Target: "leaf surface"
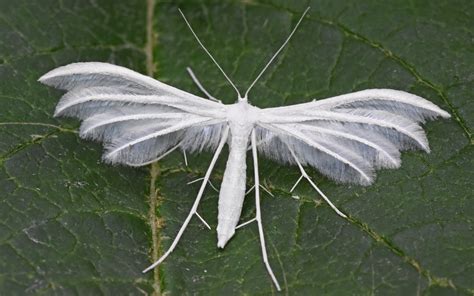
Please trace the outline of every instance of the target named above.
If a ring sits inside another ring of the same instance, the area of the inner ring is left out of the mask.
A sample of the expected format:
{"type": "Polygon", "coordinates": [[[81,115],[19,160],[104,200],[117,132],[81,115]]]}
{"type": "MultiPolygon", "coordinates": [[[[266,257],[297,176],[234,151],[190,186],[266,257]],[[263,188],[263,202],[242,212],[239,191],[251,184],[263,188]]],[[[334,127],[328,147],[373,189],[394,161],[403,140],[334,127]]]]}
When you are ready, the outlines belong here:
{"type": "MultiPolygon", "coordinates": [[[[151,170],[109,166],[100,162],[102,148],[98,144],[78,139],[76,121],[51,118],[60,93],[35,82],[41,75],[55,67],[76,61],[104,61],[122,65],[201,96],[184,69],[190,66],[210,93],[227,103],[235,102],[236,94],[198,45],[177,12],[177,4],[141,0],[125,1],[0,1],[0,251],[0,294],[149,294],[256,295],[277,294],[262,264],[256,224],[252,224],[239,230],[223,251],[216,248],[217,193],[208,188],[198,211],[214,228],[210,232],[194,218],[175,251],[155,273],[140,274],[156,254],[167,249],[186,216],[200,184],[185,184],[204,175],[212,154],[188,155],[190,165],[186,167],[181,153],[175,153],[151,170]],[[150,195],[158,205],[149,213],[150,195]]],[[[369,88],[394,88],[423,96],[452,114],[453,118],[424,124],[432,152],[427,154],[417,151],[403,153],[401,169],[379,171],[376,183],[368,188],[336,184],[312,170],[310,175],[336,205],[349,215],[348,221],[338,217],[306,183],[302,182],[292,194],[289,190],[300,175],[296,167],[282,166],[260,157],[261,180],[274,196],[262,192],[262,212],[270,261],[286,295],[422,294],[429,295],[473,294],[473,189],[474,154],[472,135],[474,53],[472,49],[473,4],[469,1],[311,1],[312,10],[286,49],[250,93],[249,101],[260,107],[288,105],[369,88]]],[[[224,3],[181,1],[179,5],[205,44],[243,92],[285,38],[306,6],[306,1],[228,1],[224,3]]],[[[254,196],[247,195],[241,221],[252,219],[255,213],[254,196]]],[[[218,188],[224,171],[227,152],[223,153],[211,178],[218,188]]],[[[248,187],[253,185],[252,161],[248,159],[248,187]]]]}

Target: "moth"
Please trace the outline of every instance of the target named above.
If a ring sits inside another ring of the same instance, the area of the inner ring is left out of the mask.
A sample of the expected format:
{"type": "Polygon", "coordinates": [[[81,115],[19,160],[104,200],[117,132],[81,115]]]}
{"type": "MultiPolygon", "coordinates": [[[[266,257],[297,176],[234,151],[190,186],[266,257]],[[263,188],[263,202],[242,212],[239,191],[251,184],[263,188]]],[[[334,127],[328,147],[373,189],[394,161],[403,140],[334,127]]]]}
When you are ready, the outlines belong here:
{"type": "Polygon", "coordinates": [[[208,150],[213,151],[213,157],[203,179],[193,206],[169,248],[160,259],[143,271],[149,271],[165,260],[175,248],[191,219],[196,216],[209,226],[198,213],[198,206],[217,160],[226,144],[230,147],[219,195],[218,208],[217,247],[223,248],[239,228],[253,222],[257,222],[263,260],[268,273],[276,288],[280,291],[280,286],[272,270],[267,255],[260,203],[260,190],[258,154],[285,164],[297,166],[302,174],[291,191],[305,178],[308,182],[337,214],[343,218],[347,218],[316,185],[305,170],[303,166],[311,166],[327,177],[341,183],[368,185],[374,183],[375,169],[400,167],[400,150],[419,149],[429,152],[428,142],[420,123],[437,117],[450,118],[449,114],[427,100],[403,91],[388,89],[368,89],[338,96],[294,105],[262,109],[250,103],[248,99],[249,92],[292,37],[308,11],[308,7],[284,42],[242,95],[226,73],[202,43],[181,11],[182,17],[198,42],[237,93],[236,103],[226,105],[209,94],[188,67],[188,71],[195,83],[207,97],[206,99],[178,89],[121,66],[96,62],[74,63],[54,69],[40,78],[39,82],[67,91],[58,103],[54,115],[76,117],[83,121],[80,130],[80,137],[102,141],[105,147],[104,161],[113,164],[123,164],[136,167],[150,164],[178,149],[192,153],[208,150]],[[254,184],[256,215],[254,219],[238,225],[246,192],[246,157],[250,149],[253,160],[254,184]]]}

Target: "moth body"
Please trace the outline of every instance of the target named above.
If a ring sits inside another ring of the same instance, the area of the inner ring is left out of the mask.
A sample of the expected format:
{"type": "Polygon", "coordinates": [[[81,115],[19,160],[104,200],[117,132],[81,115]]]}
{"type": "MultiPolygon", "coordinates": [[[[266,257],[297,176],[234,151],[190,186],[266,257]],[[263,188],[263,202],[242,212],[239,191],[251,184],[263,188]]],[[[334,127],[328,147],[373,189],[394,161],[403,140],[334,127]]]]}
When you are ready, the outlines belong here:
{"type": "Polygon", "coordinates": [[[249,105],[246,100],[239,100],[236,104],[228,105],[227,114],[227,120],[230,128],[229,155],[220,190],[218,206],[218,224],[217,228],[218,244],[218,248],[223,248],[229,240],[235,234],[235,229],[239,221],[245,196],[246,186],[246,157],[250,134],[254,126],[258,113],[259,108],[249,105]]]}

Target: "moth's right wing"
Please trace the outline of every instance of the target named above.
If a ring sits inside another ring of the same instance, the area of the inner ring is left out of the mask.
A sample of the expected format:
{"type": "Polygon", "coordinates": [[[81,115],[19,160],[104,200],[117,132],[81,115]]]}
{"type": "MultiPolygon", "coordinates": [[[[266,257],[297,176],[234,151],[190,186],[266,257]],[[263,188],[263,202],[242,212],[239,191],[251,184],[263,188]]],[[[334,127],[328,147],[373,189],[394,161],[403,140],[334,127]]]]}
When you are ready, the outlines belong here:
{"type": "Polygon", "coordinates": [[[106,151],[103,157],[106,162],[138,166],[147,164],[158,158],[174,147],[178,146],[190,152],[217,147],[225,126],[225,105],[204,99],[160,82],[152,78],[123,67],[106,63],[88,62],[86,63],[75,63],[54,69],[40,78],[39,82],[67,91],[56,107],[55,116],[63,116],[76,117],[83,120],[80,131],[80,137],[103,141],[106,151]]]}
{"type": "Polygon", "coordinates": [[[410,149],[422,149],[429,152],[428,142],[424,132],[419,123],[437,117],[448,118],[450,115],[432,103],[418,96],[406,92],[388,89],[369,89],[326,99],[295,105],[263,109],[256,129],[259,142],[258,150],[265,155],[278,161],[295,164],[292,151],[303,165],[310,165],[335,181],[368,185],[373,182],[376,168],[396,168],[400,166],[400,151],[410,149]]]}

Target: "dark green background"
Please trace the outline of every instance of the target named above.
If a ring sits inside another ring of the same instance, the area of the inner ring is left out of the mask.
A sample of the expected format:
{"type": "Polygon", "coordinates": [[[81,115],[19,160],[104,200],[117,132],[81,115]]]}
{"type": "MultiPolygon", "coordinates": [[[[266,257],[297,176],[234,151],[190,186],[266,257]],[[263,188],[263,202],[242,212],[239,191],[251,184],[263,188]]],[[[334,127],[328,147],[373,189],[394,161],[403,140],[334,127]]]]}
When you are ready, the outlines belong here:
{"type": "MultiPolygon", "coordinates": [[[[126,1],[104,0],[0,0],[0,295],[45,294],[155,294],[240,295],[277,295],[261,261],[256,224],[240,230],[224,250],[216,250],[216,231],[208,231],[194,218],[176,250],[160,268],[158,276],[140,274],[151,261],[152,242],[149,213],[150,170],[108,166],[100,162],[101,145],[77,138],[78,121],[51,118],[60,93],[36,82],[41,75],[57,66],[80,61],[109,61],[147,74],[147,9],[153,8],[151,34],[154,47],[148,68],[159,80],[200,95],[184,70],[189,65],[212,94],[228,103],[236,100],[236,95],[199,47],[179,16],[176,4],[140,0],[126,1]]],[[[426,0],[370,1],[311,1],[312,10],[278,60],[252,91],[249,100],[259,107],[286,105],[374,87],[405,90],[427,98],[453,115],[450,120],[438,120],[425,125],[432,153],[404,152],[401,169],[381,171],[375,184],[367,188],[336,184],[313,171],[312,175],[333,202],[351,216],[348,220],[341,219],[304,183],[295,190],[301,200],[292,199],[289,189],[298,177],[298,168],[281,166],[261,158],[261,179],[275,196],[263,195],[262,208],[270,261],[286,295],[440,295],[474,294],[473,175],[474,5],[473,1],[430,1],[426,0]]],[[[243,91],[287,35],[308,3],[302,1],[249,1],[183,1],[179,4],[204,42],[243,91]]],[[[162,225],[158,238],[163,251],[170,243],[191,206],[199,185],[185,183],[204,175],[211,153],[190,157],[190,167],[184,167],[182,155],[176,153],[161,163],[156,183],[160,205],[155,212],[162,225]]],[[[207,190],[199,211],[215,227],[216,223],[217,193],[207,190]]],[[[220,183],[226,160],[222,156],[212,177],[216,185],[220,183]]],[[[252,195],[245,204],[242,221],[255,215],[252,195]]]]}

